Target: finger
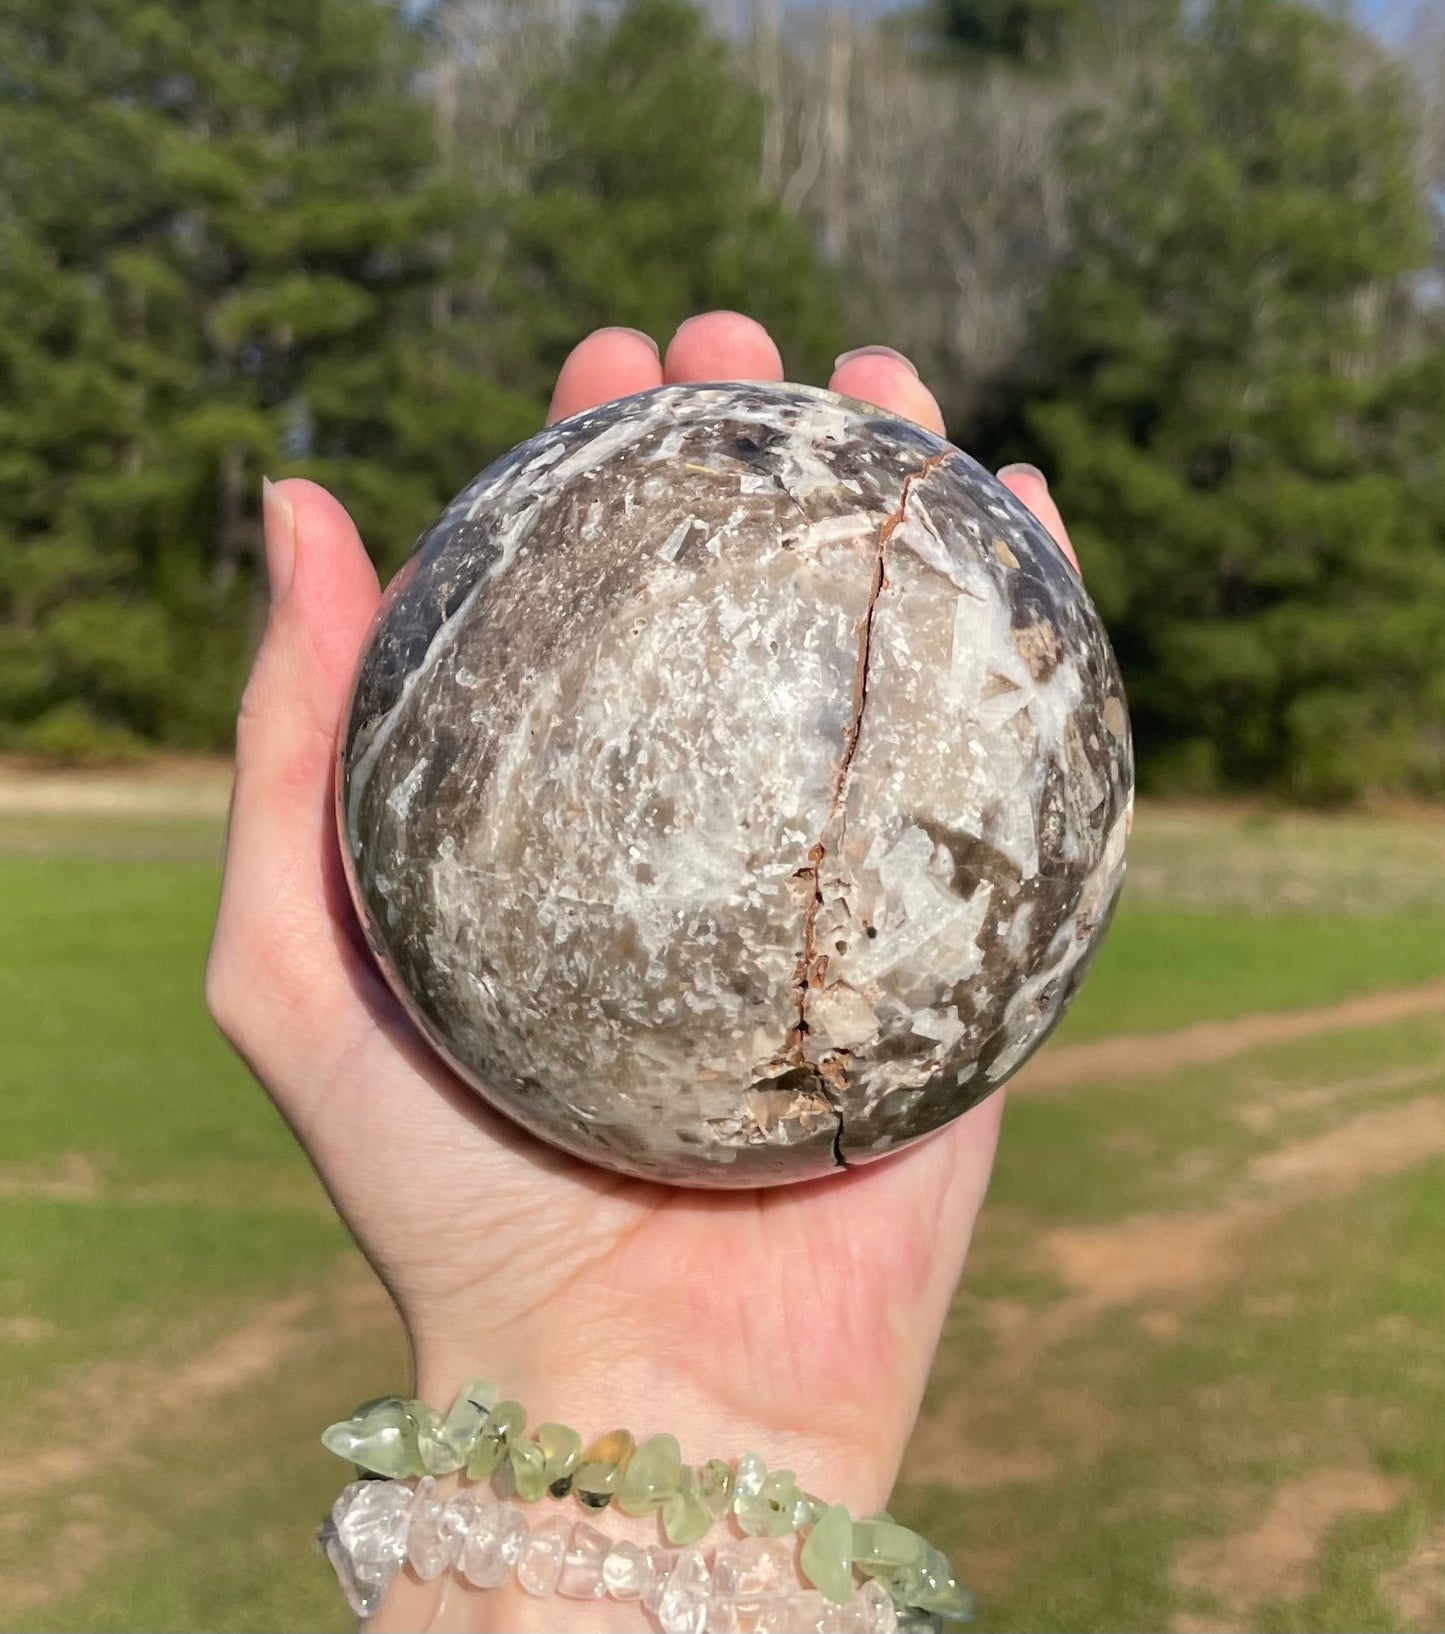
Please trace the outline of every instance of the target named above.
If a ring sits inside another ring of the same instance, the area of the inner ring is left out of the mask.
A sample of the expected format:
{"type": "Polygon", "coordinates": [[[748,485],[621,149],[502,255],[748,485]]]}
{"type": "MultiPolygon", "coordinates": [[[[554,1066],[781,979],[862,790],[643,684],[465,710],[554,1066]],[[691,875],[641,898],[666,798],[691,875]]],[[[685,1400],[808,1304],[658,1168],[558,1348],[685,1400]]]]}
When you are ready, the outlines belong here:
{"type": "Polygon", "coordinates": [[[721,381],[782,381],[784,377],[781,356],[768,331],[756,321],[738,312],[719,310],[695,316],[680,325],[667,348],[663,375],[669,384],[721,381]]]}
{"type": "Polygon", "coordinates": [[[305,994],[324,1003],[340,974],[336,926],[344,919],[344,890],[339,887],[332,810],[332,769],[337,733],[362,644],[379,600],[378,580],[349,516],[335,499],[311,482],[291,480],[266,489],[263,509],[271,601],[265,633],[246,690],[237,727],[236,772],[221,902],[208,982],[218,1020],[231,1032],[219,1010],[237,1011],[239,997],[268,983],[291,994],[305,994]]]}
{"type": "Polygon", "coordinates": [[[1078,559],[1062,518],[1048,488],[1047,480],[1038,468],[1030,464],[1016,463],[1001,468],[997,474],[999,479],[1033,514],[1051,535],[1075,570],[1079,571],[1078,559]]]}
{"type": "Polygon", "coordinates": [[[597,329],[574,348],[561,368],[547,418],[549,424],[609,401],[660,386],[663,378],[657,343],[640,331],[619,327],[597,329]]]}
{"type": "Polygon", "coordinates": [[[941,436],[946,435],[944,419],[936,399],[919,378],[917,369],[906,357],[890,348],[879,346],[868,346],[840,355],[829,383],[831,390],[912,421],[941,436]]]}

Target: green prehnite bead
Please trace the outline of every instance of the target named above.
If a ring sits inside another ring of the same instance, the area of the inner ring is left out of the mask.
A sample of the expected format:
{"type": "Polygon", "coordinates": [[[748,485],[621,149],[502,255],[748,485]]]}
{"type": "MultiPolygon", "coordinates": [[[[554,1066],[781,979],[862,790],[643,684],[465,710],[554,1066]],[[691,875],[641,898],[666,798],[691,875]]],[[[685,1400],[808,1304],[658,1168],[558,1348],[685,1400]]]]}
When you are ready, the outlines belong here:
{"type": "Polygon", "coordinates": [[[657,1434],[646,1439],[634,1451],[616,1491],[615,1501],[620,1509],[632,1516],[646,1515],[679,1492],[682,1478],[681,1454],[678,1441],[671,1434],[657,1434]]]}
{"type": "Polygon", "coordinates": [[[506,1451],[505,1438],[488,1429],[474,1445],[466,1465],[467,1476],[474,1481],[484,1480],[493,1474],[506,1451]]]}
{"type": "Polygon", "coordinates": [[[974,1597],[958,1584],[949,1561],[933,1546],[923,1542],[923,1560],[917,1571],[923,1593],[911,1602],[922,1609],[942,1616],[950,1620],[964,1621],[972,1617],[975,1607],[974,1597]]]}
{"type": "Polygon", "coordinates": [[[792,1531],[794,1524],[794,1509],[798,1496],[795,1480],[791,1470],[779,1470],[766,1475],[757,1496],[740,1496],[735,1502],[735,1511],[739,1526],[747,1535],[763,1537],[781,1537],[792,1531]]]}
{"type": "Polygon", "coordinates": [[[711,1459],[695,1471],[697,1492],[700,1500],[715,1521],[723,1519],[732,1507],[735,1488],[734,1474],[730,1466],[720,1459],[711,1459]]]}
{"type": "Polygon", "coordinates": [[[505,1440],[512,1436],[521,1435],[526,1423],[526,1413],[521,1404],[510,1400],[503,1400],[496,1405],[489,1416],[487,1430],[505,1440]]]}
{"type": "Polygon", "coordinates": [[[503,1400],[494,1407],[488,1416],[485,1426],[469,1454],[466,1467],[469,1479],[482,1480],[492,1475],[506,1454],[510,1439],[521,1435],[525,1425],[525,1410],[515,1401],[503,1400]]]}
{"type": "Polygon", "coordinates": [[[417,1427],[406,1402],[395,1396],[366,1403],[352,1418],[329,1426],[322,1434],[322,1443],[328,1450],[370,1472],[393,1478],[423,1473],[417,1445],[417,1427]]]}
{"type": "Polygon", "coordinates": [[[628,1430],[615,1430],[598,1438],[583,1453],[573,1480],[573,1486],[581,1501],[589,1507],[598,1508],[605,1507],[616,1493],[635,1449],[634,1437],[628,1430]]]}
{"type": "Polygon", "coordinates": [[[571,1479],[581,1461],[583,1446],[580,1434],[568,1426],[545,1421],[536,1428],[535,1437],[544,1455],[544,1475],[548,1485],[571,1479]]]}
{"type": "Polygon", "coordinates": [[[799,1490],[794,1499],[791,1515],[793,1531],[800,1532],[820,1519],[827,1506],[822,1500],[811,1494],[799,1490]]]}
{"type": "Polygon", "coordinates": [[[446,1436],[443,1416],[435,1409],[422,1402],[409,1402],[408,1407],[416,1427],[418,1453],[422,1471],[435,1476],[451,1473],[461,1468],[466,1458],[446,1436]]]}
{"type": "Polygon", "coordinates": [[[681,1471],[678,1490],[664,1501],[661,1512],[663,1530],[668,1542],[675,1547],[682,1548],[698,1541],[711,1530],[713,1518],[699,1497],[694,1472],[689,1468],[681,1471]]]}
{"type": "Polygon", "coordinates": [[[803,1545],[799,1565],[806,1578],[828,1599],[839,1604],[846,1603],[852,1592],[852,1523],[846,1508],[840,1504],[828,1508],[812,1528],[803,1545]]]}
{"type": "Polygon", "coordinates": [[[925,1541],[915,1533],[890,1520],[876,1518],[853,1524],[853,1561],[860,1569],[872,1575],[891,1572],[921,1564],[924,1557],[925,1541]]]}
{"type": "Polygon", "coordinates": [[[474,1379],[466,1383],[456,1397],[444,1419],[442,1429],[443,1438],[455,1449],[462,1464],[467,1461],[487,1422],[489,1415],[499,1400],[499,1392],[488,1380],[474,1379]]]}
{"type": "Polygon", "coordinates": [[[522,1435],[508,1437],[507,1453],[510,1464],[515,1495],[524,1501],[534,1502],[542,1498],[548,1486],[545,1471],[545,1454],[538,1443],[522,1435]]]}

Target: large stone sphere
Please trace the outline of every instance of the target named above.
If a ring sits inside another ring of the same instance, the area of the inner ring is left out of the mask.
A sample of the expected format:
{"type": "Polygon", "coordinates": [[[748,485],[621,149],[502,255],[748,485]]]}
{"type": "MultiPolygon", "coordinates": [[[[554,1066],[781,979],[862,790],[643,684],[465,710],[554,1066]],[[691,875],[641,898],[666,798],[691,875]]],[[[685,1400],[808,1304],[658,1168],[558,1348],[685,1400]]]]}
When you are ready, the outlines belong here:
{"type": "Polygon", "coordinates": [[[919,427],[817,389],[749,384],[663,388],[587,412],[546,430],[488,469],[448,507],[389,591],[363,657],[340,746],[339,818],[355,899],[373,948],[411,1017],[466,1084],[542,1139],[608,1169],[683,1185],[742,1188],[805,1179],[880,1157],[958,1117],[1014,1073],[1060,1017],[1104,931],[1120,882],[1131,807],[1132,759],[1123,690],[1103,628],[1071,566],[1032,516],[978,463],[919,427]]]}

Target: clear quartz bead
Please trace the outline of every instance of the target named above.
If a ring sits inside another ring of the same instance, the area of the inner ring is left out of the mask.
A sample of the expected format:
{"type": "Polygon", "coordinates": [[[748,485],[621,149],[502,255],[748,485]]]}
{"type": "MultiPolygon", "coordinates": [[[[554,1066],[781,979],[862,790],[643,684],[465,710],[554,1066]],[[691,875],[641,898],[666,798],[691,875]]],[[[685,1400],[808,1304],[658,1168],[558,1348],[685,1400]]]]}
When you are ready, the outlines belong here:
{"type": "Polygon", "coordinates": [[[442,1529],[441,1522],[446,1505],[434,1478],[427,1476],[418,1482],[409,1512],[407,1539],[407,1560],[415,1574],[425,1581],[432,1580],[455,1563],[457,1556],[454,1538],[442,1529]]]}
{"type": "Polygon", "coordinates": [[[533,1529],[520,1551],[515,1568],[518,1583],[529,1594],[540,1597],[551,1596],[557,1589],[573,1524],[559,1514],[545,1520],[533,1529]]]}
{"type": "Polygon", "coordinates": [[[664,1634],[704,1634],[711,1588],[710,1573],[702,1552],[698,1548],[691,1547],[680,1550],[658,1605],[657,1615],[664,1634]]]}
{"type": "Polygon", "coordinates": [[[705,1624],[706,1634],[742,1634],[744,1626],[736,1599],[730,1595],[720,1592],[714,1587],[707,1602],[705,1624]]]}
{"type": "Polygon", "coordinates": [[[373,1573],[359,1567],[351,1552],[341,1541],[338,1528],[360,1491],[372,1482],[353,1482],[343,1489],[317,1534],[317,1544],[332,1566],[349,1607],[358,1618],[365,1619],[375,1614],[396,1567],[392,1567],[381,1573],[373,1573]]]}
{"type": "Polygon", "coordinates": [[[807,1622],[803,1602],[803,1596],[797,1593],[779,1594],[761,1605],[753,1625],[754,1634],[799,1634],[810,1626],[807,1622]]]}
{"type": "Polygon", "coordinates": [[[603,1563],[603,1575],[606,1591],[612,1598],[622,1601],[640,1600],[649,1587],[652,1571],[652,1563],[645,1549],[627,1540],[620,1540],[612,1544],[603,1563]]]}
{"type": "Polygon", "coordinates": [[[733,1492],[734,1508],[740,1499],[756,1498],[760,1493],[767,1474],[766,1466],[762,1459],[752,1452],[745,1452],[738,1461],[733,1492]]]}
{"type": "Polygon", "coordinates": [[[394,1570],[406,1559],[408,1514],[414,1495],[411,1486],[399,1481],[370,1481],[355,1484],[358,1488],[342,1514],[334,1516],[339,1541],[364,1573],[375,1574],[394,1570]]]}
{"type": "Polygon", "coordinates": [[[453,1494],[446,1502],[437,1523],[439,1536],[443,1545],[449,1550],[453,1566],[461,1561],[466,1541],[481,1507],[480,1501],[470,1491],[461,1491],[453,1494]]]}
{"type": "Polygon", "coordinates": [[[507,1580],[526,1540],[528,1527],[522,1512],[515,1505],[505,1502],[494,1502],[480,1506],[466,1538],[461,1561],[463,1575],[477,1587],[488,1588],[499,1586],[507,1580]]]}
{"type": "Polygon", "coordinates": [[[656,1615],[669,1577],[677,1560],[677,1552],[659,1545],[648,1545],[645,1550],[651,1563],[651,1575],[649,1585],[643,1595],[643,1604],[646,1610],[656,1615]]]}
{"type": "Polygon", "coordinates": [[[859,1595],[855,1593],[843,1604],[826,1601],[819,1624],[820,1634],[868,1634],[867,1612],[859,1595]]]}
{"type": "Polygon", "coordinates": [[[898,1623],[896,1610],[891,1596],[881,1582],[868,1578],[862,1585],[859,1594],[865,1616],[865,1626],[869,1634],[897,1634],[898,1623]]]}
{"type": "Polygon", "coordinates": [[[583,1520],[573,1526],[563,1561],[557,1592],[566,1597],[577,1599],[599,1599],[607,1592],[603,1574],[603,1564],[611,1546],[607,1536],[583,1520]]]}
{"type": "Polygon", "coordinates": [[[745,1621],[757,1615],[762,1606],[780,1595],[787,1595],[797,1588],[793,1546],[781,1539],[743,1538],[722,1543],[716,1551],[713,1570],[713,1591],[715,1596],[730,1596],[736,1603],[739,1615],[745,1621]]]}

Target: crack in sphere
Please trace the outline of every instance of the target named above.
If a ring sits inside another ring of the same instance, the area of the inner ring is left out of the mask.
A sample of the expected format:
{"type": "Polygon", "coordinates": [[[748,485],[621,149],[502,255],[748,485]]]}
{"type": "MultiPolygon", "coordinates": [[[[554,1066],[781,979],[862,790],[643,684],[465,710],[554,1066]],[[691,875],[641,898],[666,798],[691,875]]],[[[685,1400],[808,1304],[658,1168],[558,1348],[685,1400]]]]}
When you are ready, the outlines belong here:
{"type": "Polygon", "coordinates": [[[1121,883],[1132,802],[1132,755],[1121,683],[1104,631],[1075,573],[1039,523],[975,461],[915,425],[809,387],[746,385],[662,387],[553,425],[484,472],[446,510],[387,593],[359,669],[339,748],[338,813],[351,888],[371,945],[407,1012],[456,1072],[489,1102],[547,1141],[608,1169],[683,1185],[741,1188],[810,1178],[881,1156],[961,1115],[1014,1072],[1057,1023],[1102,937],[1121,883]]]}

